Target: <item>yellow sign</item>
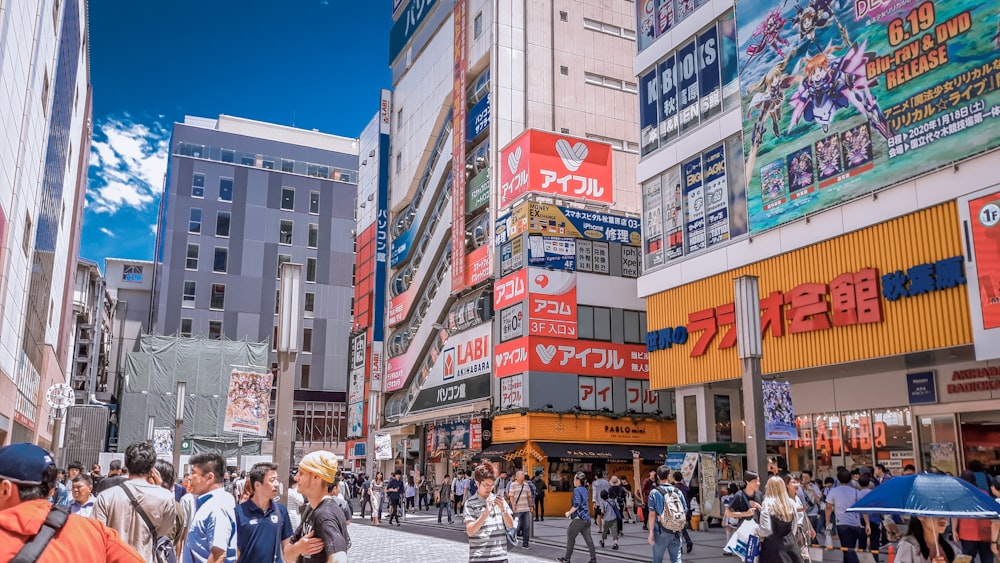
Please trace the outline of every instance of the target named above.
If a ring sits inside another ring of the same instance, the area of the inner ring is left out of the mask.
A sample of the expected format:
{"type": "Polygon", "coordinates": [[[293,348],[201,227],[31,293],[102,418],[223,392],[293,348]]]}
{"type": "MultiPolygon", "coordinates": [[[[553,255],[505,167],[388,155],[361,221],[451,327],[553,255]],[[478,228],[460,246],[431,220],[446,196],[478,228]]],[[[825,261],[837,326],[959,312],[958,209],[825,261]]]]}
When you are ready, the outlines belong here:
{"type": "Polygon", "coordinates": [[[526,202],[514,208],[508,220],[507,229],[507,241],[523,233],[622,243],[629,245],[641,245],[640,222],[638,218],[607,214],[532,202],[526,202]]]}

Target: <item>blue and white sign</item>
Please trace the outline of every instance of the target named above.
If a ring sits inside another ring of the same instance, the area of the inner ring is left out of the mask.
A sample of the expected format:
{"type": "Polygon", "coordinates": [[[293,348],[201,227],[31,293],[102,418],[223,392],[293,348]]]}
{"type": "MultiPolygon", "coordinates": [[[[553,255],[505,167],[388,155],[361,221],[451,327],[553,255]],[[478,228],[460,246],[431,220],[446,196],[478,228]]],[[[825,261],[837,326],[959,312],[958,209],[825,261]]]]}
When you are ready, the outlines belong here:
{"type": "Polygon", "coordinates": [[[930,372],[910,373],[907,374],[907,387],[909,400],[909,404],[932,404],[937,402],[937,390],[935,372],[929,371],[930,372]]]}
{"type": "Polygon", "coordinates": [[[765,440],[798,440],[798,430],[796,424],[789,382],[773,381],[764,381],[763,386],[763,395],[765,436],[765,440]]]}
{"type": "Polygon", "coordinates": [[[391,253],[390,266],[395,268],[408,257],[412,246],[413,238],[418,219],[405,231],[393,239],[391,246],[391,253]]]}
{"type": "Polygon", "coordinates": [[[528,260],[529,266],[550,267],[558,270],[575,271],[576,247],[574,238],[562,237],[551,237],[536,235],[529,235],[529,256],[528,260]]]}
{"type": "Polygon", "coordinates": [[[490,118],[490,97],[488,93],[467,113],[467,132],[466,137],[468,141],[472,141],[482,133],[489,126],[490,118]]]}

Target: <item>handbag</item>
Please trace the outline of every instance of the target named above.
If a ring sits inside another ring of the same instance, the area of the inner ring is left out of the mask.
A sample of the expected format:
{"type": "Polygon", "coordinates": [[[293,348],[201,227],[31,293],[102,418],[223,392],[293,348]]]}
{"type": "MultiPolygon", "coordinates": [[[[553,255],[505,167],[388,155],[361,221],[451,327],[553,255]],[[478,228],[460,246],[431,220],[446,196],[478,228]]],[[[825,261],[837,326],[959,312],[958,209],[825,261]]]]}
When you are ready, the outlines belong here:
{"type": "Polygon", "coordinates": [[[750,518],[741,524],[732,535],[726,545],[724,551],[744,559],[750,554],[755,557],[754,546],[759,547],[759,542],[758,533],[759,525],[750,518]]]}
{"type": "Polygon", "coordinates": [[[817,562],[823,561],[824,555],[824,548],[813,545],[808,548],[809,557],[810,561],[817,562]]]}

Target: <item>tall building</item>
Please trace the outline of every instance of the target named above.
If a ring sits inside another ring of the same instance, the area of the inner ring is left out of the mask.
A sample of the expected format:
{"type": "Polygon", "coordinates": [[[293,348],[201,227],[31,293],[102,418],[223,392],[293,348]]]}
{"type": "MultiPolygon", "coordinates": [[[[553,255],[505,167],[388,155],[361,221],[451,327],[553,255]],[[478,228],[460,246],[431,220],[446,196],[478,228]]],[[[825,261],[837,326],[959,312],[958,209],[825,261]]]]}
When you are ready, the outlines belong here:
{"type": "Polygon", "coordinates": [[[43,395],[51,385],[66,382],[72,342],[72,293],[90,148],[91,111],[87,41],[87,3],[69,0],[40,2],[7,2],[0,10],[4,23],[23,32],[4,34],[0,41],[0,56],[9,63],[2,69],[3,92],[0,96],[0,121],[6,134],[0,145],[1,168],[4,180],[0,184],[0,267],[2,274],[0,288],[0,372],[0,442],[29,441],[52,447],[52,419],[43,395]]]}
{"type": "MultiPolygon", "coordinates": [[[[347,343],[352,321],[352,297],[353,237],[358,165],[358,140],[227,116],[212,119],[189,117],[174,126],[165,188],[159,216],[153,301],[153,330],[160,333],[259,342],[267,340],[276,346],[278,268],[283,261],[304,264],[303,330],[296,362],[294,415],[297,447],[341,448],[346,436],[347,343]]],[[[272,370],[277,371],[277,351],[271,350],[272,370]]]]}
{"type": "Polygon", "coordinates": [[[947,0],[929,5],[910,0],[889,5],[803,3],[783,5],[762,0],[740,0],[734,3],[646,0],[637,3],[640,40],[634,68],[639,78],[642,157],[636,169],[643,193],[645,273],[638,286],[648,305],[651,386],[675,391],[679,440],[688,443],[766,439],[766,453],[795,471],[814,467],[817,479],[833,474],[837,467],[882,464],[895,472],[910,464],[957,474],[975,460],[994,467],[1000,463],[995,429],[1000,411],[1000,329],[997,314],[1000,200],[996,177],[1000,142],[1000,60],[995,41],[998,7],[947,0]],[[743,394],[756,357],[760,357],[764,398],[743,394]],[[738,317],[754,322],[759,314],[762,338],[735,327],[738,317]],[[737,296],[734,278],[755,277],[758,285],[737,296]],[[904,45],[924,45],[912,60],[899,52],[904,45]],[[901,36],[904,18],[921,18],[901,36]],[[757,436],[746,437],[742,423],[757,427],[757,436]],[[764,422],[749,417],[764,410],[764,422]]]}
{"type": "MultiPolygon", "coordinates": [[[[548,510],[554,514],[571,502],[562,473],[576,470],[632,472],[632,454],[627,446],[673,442],[673,424],[663,410],[646,414],[628,406],[629,390],[642,391],[646,361],[639,334],[644,330],[643,302],[636,297],[637,266],[622,268],[623,255],[635,263],[639,241],[637,213],[641,204],[634,174],[639,148],[635,115],[637,86],[631,64],[636,47],[632,1],[489,2],[484,0],[396,1],[389,50],[393,84],[389,165],[389,262],[386,355],[382,388],[386,395],[378,455],[390,450],[397,464],[420,468],[436,479],[483,456],[544,473],[553,485],[548,510]],[[573,325],[575,332],[548,338],[521,302],[503,301],[504,311],[493,312],[499,295],[493,281],[510,275],[570,280],[576,296],[569,311],[556,303],[561,328],[573,325]],[[628,361],[625,371],[609,371],[594,384],[600,353],[628,361]],[[574,227],[566,213],[598,219],[596,228],[574,227]],[[544,226],[528,213],[532,209],[554,214],[544,226]],[[524,216],[524,225],[510,223],[514,216],[524,216]],[[591,260],[602,259],[596,274],[591,260]],[[612,236],[603,227],[615,224],[612,236]],[[627,234],[630,220],[635,240],[627,234]]],[[[642,453],[652,465],[662,455],[650,449],[642,453]]]]}

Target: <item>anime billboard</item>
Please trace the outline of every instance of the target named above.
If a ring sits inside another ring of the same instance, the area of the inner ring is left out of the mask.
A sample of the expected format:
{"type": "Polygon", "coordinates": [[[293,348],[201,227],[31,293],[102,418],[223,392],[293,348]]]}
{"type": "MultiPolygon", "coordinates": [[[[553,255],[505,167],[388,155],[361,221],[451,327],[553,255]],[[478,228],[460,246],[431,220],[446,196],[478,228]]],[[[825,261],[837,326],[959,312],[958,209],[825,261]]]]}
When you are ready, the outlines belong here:
{"type": "Polygon", "coordinates": [[[744,116],[743,127],[748,180],[749,231],[758,233],[1000,145],[1000,52],[1000,5],[992,2],[969,3],[958,0],[901,0],[893,3],[868,0],[786,0],[780,4],[766,0],[738,0],[736,7],[739,47],[739,69],[744,116]]]}

